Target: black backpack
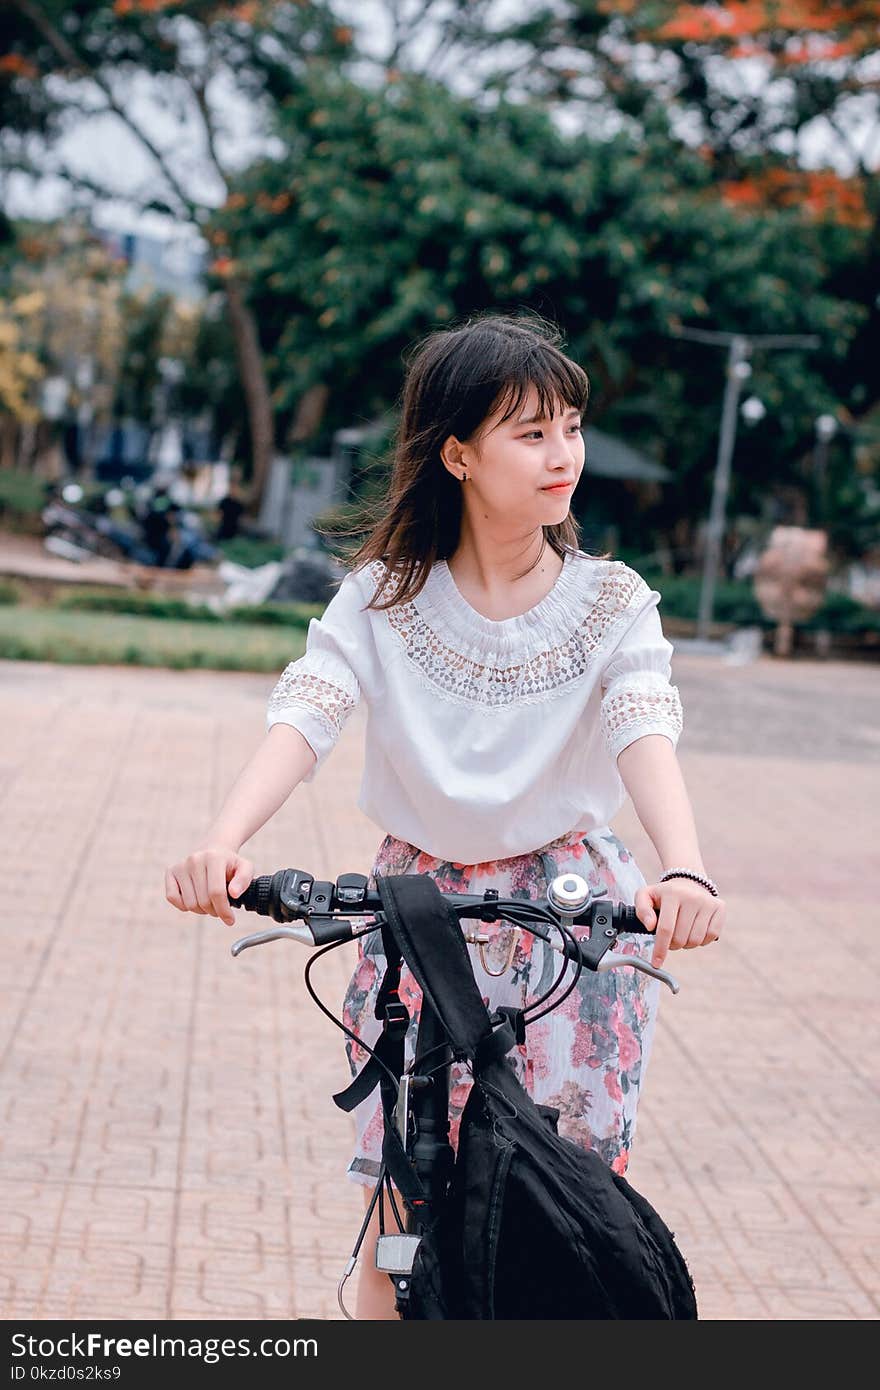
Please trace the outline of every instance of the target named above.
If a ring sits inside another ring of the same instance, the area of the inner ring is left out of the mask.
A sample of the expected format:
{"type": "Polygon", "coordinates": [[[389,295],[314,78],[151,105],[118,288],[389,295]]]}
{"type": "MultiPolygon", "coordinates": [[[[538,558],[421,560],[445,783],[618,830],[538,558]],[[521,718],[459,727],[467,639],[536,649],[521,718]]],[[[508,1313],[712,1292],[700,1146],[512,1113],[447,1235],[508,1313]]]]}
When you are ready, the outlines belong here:
{"type": "MultiPolygon", "coordinates": [[[[375,1012],[386,1024],[376,1050],[398,1077],[402,1069],[407,1013],[396,999],[402,956],[440,1020],[457,1058],[469,1058],[474,1080],[460,1123],[457,1154],[448,1184],[416,1249],[404,1319],[696,1319],[695,1286],[672,1234],[650,1204],[598,1156],[557,1134],[557,1109],[534,1103],[517,1078],[505,1054],[525,1036],[522,1012],[501,1007],[490,1017],[478,991],[460,924],[431,878],[425,875],[376,876],[387,924],[382,929],[388,967],[375,1012]]],[[[380,1082],[385,1116],[383,1161],[408,1206],[424,1212],[427,1197],[391,1117],[397,1093],[386,1073],[370,1058],[349,1088],[333,1099],[348,1111],[380,1082]]]]}

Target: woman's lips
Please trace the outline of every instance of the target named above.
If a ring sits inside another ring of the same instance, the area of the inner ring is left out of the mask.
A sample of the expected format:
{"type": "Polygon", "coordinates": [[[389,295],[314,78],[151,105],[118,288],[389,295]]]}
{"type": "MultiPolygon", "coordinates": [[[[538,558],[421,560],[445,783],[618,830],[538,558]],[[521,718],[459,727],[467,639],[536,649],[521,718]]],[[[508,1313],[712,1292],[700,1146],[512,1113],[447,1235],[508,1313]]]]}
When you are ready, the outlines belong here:
{"type": "Polygon", "coordinates": [[[574,484],[568,483],[564,484],[556,485],[546,487],[542,490],[555,493],[560,493],[571,490],[574,484]]]}

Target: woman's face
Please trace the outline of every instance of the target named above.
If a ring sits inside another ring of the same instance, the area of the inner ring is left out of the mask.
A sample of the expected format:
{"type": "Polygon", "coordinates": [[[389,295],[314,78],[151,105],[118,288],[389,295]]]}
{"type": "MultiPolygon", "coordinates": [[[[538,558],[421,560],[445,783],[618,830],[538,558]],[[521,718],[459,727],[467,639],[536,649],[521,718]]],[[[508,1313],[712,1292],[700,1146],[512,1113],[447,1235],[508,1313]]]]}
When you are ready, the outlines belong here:
{"type": "Polygon", "coordinates": [[[471,443],[460,443],[450,436],[443,448],[444,462],[458,480],[465,471],[469,479],[462,485],[472,504],[478,500],[486,517],[509,520],[526,529],[561,523],[568,514],[572,495],[583,468],[585,454],[580,412],[558,401],[554,417],[541,417],[537,389],[532,387],[516,412],[501,424],[502,406],[491,416],[471,443]],[[546,490],[552,484],[567,484],[555,492],[546,490]]]}

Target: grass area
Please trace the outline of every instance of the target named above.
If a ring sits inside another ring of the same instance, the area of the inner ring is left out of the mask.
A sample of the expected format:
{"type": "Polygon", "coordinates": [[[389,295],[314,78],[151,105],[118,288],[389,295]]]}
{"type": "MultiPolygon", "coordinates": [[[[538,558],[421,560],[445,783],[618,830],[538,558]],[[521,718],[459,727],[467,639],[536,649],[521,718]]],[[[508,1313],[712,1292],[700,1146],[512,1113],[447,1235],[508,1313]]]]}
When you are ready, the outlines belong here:
{"type": "Polygon", "coordinates": [[[123,664],[181,669],[196,668],[280,673],[286,664],[304,654],[306,635],[302,629],[228,622],[218,624],[117,614],[64,611],[55,608],[18,605],[0,607],[0,658],[84,664],[123,664]]]}

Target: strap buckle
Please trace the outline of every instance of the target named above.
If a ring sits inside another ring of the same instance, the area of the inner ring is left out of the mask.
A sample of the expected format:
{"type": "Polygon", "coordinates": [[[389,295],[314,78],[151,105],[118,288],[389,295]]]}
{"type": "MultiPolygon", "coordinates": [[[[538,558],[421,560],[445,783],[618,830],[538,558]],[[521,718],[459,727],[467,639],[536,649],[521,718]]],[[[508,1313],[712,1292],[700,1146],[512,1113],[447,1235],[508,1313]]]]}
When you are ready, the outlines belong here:
{"type": "Polygon", "coordinates": [[[384,1030],[390,1039],[395,1040],[405,1037],[410,1021],[410,1015],[405,1005],[400,1001],[393,1000],[385,1005],[384,1012],[385,1017],[384,1024],[384,1030]]]}
{"type": "Polygon", "coordinates": [[[492,1061],[500,1060],[516,1045],[525,1043],[525,1021],[524,1010],[505,1005],[498,1007],[489,1019],[493,1029],[481,1039],[474,1055],[474,1065],[479,1068],[492,1061]]]}

